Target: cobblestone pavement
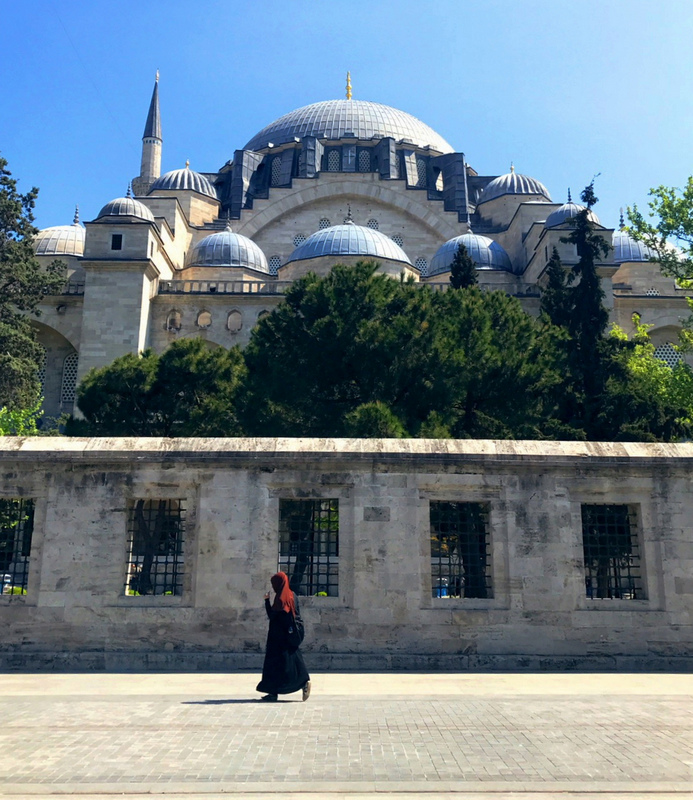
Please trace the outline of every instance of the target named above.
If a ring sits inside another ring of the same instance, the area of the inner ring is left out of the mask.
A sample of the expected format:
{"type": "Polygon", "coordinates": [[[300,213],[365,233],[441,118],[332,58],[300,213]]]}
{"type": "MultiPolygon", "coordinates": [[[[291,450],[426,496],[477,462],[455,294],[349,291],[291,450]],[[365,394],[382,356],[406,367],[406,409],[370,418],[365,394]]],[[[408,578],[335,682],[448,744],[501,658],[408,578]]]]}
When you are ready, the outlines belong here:
{"type": "Polygon", "coordinates": [[[406,791],[405,796],[472,797],[476,796],[515,797],[592,797],[693,797],[693,676],[538,676],[316,675],[311,700],[302,704],[297,694],[275,704],[258,703],[252,675],[121,675],[39,676],[0,675],[0,796],[61,794],[80,796],[159,794],[213,797],[230,793],[259,799],[280,792],[285,796],[353,799],[406,791]]]}

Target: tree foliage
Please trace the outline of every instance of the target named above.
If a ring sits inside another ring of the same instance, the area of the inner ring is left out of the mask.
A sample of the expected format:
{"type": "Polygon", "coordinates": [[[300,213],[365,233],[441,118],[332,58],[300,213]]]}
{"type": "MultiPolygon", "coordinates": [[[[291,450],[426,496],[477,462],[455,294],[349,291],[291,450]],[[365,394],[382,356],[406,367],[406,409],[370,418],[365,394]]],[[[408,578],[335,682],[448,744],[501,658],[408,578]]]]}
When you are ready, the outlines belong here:
{"type": "Polygon", "coordinates": [[[149,350],[140,355],[128,354],[117,359],[110,366],[89,371],[78,388],[77,403],[86,421],[71,421],[67,433],[119,436],[212,436],[238,435],[240,431],[236,415],[235,398],[244,373],[243,357],[238,349],[210,348],[200,339],[183,339],[177,341],[160,356],[149,350]]]}
{"type": "Polygon", "coordinates": [[[44,297],[58,292],[64,282],[65,266],[56,260],[46,269],[42,268],[34,254],[32,243],[37,230],[33,225],[33,212],[38,191],[35,187],[22,195],[7,168],[7,161],[0,157],[0,408],[4,407],[11,411],[31,408],[35,405],[40,389],[37,372],[41,356],[41,352],[28,319],[29,314],[39,315],[38,306],[44,297]]]}
{"type": "Polygon", "coordinates": [[[450,283],[453,289],[462,289],[477,285],[477,281],[476,264],[469,254],[465,245],[461,242],[457,248],[451,265],[450,274],[450,283]]]}

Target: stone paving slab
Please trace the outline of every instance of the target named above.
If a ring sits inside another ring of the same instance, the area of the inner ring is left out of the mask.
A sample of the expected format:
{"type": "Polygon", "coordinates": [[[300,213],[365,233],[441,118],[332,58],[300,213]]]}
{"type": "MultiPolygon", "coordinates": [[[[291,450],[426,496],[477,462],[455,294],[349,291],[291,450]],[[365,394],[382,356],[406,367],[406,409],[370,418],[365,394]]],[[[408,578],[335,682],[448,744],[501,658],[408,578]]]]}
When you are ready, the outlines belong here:
{"type": "Polygon", "coordinates": [[[306,704],[295,694],[276,704],[258,703],[254,692],[255,674],[227,675],[0,675],[0,795],[12,797],[66,795],[94,800],[99,796],[213,797],[234,794],[259,799],[272,796],[325,798],[390,797],[495,797],[584,797],[693,797],[693,675],[368,675],[314,675],[314,692],[306,704]]]}

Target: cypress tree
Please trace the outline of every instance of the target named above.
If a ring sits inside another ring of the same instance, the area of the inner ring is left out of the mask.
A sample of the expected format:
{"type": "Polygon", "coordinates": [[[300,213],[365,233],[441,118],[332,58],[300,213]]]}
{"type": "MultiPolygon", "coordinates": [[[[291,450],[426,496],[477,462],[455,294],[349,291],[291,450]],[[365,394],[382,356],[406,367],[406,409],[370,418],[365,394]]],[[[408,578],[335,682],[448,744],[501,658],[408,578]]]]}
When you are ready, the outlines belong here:
{"type": "Polygon", "coordinates": [[[567,328],[573,315],[574,301],[571,285],[574,279],[574,273],[565,271],[557,250],[554,246],[547,268],[547,282],[542,292],[540,308],[543,313],[547,315],[553,325],[567,328]]]}
{"type": "Polygon", "coordinates": [[[469,254],[465,245],[461,242],[457,248],[451,267],[450,276],[450,283],[453,289],[469,288],[477,284],[476,264],[469,254]]]}

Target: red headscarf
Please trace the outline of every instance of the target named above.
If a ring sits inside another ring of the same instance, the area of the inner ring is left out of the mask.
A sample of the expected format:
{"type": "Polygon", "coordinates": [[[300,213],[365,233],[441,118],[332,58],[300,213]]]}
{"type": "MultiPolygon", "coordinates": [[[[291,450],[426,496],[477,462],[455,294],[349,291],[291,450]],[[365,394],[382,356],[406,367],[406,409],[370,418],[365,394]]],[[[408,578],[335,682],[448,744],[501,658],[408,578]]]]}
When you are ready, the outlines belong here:
{"type": "Polygon", "coordinates": [[[271,585],[276,594],[272,607],[275,610],[283,610],[292,614],[296,614],[294,595],[290,588],[288,576],[283,572],[279,572],[271,577],[271,585]]]}

